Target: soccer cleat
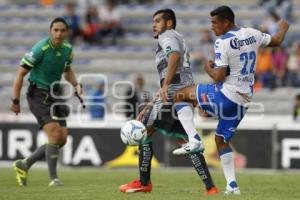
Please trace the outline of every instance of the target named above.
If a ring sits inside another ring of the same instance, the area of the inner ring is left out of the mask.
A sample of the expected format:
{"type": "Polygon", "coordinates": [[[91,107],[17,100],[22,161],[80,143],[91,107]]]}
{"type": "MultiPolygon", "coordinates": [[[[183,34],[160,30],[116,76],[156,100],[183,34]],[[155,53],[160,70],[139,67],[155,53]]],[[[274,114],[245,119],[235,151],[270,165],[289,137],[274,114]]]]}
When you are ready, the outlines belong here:
{"type": "Polygon", "coordinates": [[[200,142],[189,142],[181,146],[183,147],[176,149],[172,152],[175,155],[184,155],[189,154],[202,152],[201,153],[204,151],[204,146],[202,141],[198,141],[200,142]]]}
{"type": "Polygon", "coordinates": [[[229,195],[233,194],[234,195],[239,195],[241,194],[240,190],[235,181],[232,182],[226,186],[226,190],[225,190],[224,194],[229,195]]]}
{"type": "Polygon", "coordinates": [[[49,187],[58,187],[63,186],[63,183],[57,178],[54,179],[53,178],[49,184],[49,187]]]}
{"type": "Polygon", "coordinates": [[[224,194],[229,195],[233,194],[234,195],[240,195],[241,193],[239,188],[238,187],[236,188],[232,188],[230,189],[226,188],[226,189],[224,193],[224,194]]]}
{"type": "Polygon", "coordinates": [[[211,188],[206,190],[205,193],[207,195],[212,195],[219,194],[219,192],[217,188],[217,186],[216,188],[215,186],[211,188]]]}
{"type": "Polygon", "coordinates": [[[149,182],[146,186],[141,184],[140,180],[138,179],[136,180],[135,180],[127,184],[122,185],[119,187],[119,191],[124,193],[128,193],[143,192],[145,193],[153,191],[152,190],[152,184],[150,183],[149,182]]]}
{"type": "Polygon", "coordinates": [[[19,186],[26,186],[27,184],[27,175],[28,169],[27,169],[25,161],[21,160],[16,160],[13,164],[14,169],[16,173],[16,177],[17,183],[19,186]]]}

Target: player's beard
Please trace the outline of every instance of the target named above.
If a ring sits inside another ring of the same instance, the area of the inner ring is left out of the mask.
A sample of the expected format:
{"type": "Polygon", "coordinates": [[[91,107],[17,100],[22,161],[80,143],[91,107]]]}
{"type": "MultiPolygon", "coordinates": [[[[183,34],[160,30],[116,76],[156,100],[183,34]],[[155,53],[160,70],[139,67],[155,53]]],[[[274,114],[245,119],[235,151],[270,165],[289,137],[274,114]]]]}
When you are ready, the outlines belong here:
{"type": "MultiPolygon", "coordinates": [[[[153,35],[153,38],[158,39],[159,35],[160,35],[166,31],[167,30],[166,23],[165,26],[161,28],[161,30],[156,32],[157,34],[158,35],[153,35]]],[[[157,29],[156,28],[156,30],[157,30],[157,29]]]]}
{"type": "Polygon", "coordinates": [[[156,30],[156,32],[153,31],[153,37],[154,39],[158,39],[159,34],[156,30]]]}

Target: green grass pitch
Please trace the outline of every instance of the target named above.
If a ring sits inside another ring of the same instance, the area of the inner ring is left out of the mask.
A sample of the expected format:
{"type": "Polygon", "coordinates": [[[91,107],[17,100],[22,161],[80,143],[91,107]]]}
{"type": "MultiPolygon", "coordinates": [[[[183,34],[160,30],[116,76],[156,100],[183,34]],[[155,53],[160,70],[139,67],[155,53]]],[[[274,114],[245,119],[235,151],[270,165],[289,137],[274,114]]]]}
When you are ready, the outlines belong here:
{"type": "MultiPolygon", "coordinates": [[[[130,169],[119,169],[115,170],[88,168],[63,168],[59,169],[59,174],[65,186],[58,188],[50,188],[46,185],[49,183],[47,169],[32,169],[29,174],[28,187],[17,187],[15,180],[15,175],[13,170],[8,168],[0,168],[0,200],[103,200],[116,200],[120,199],[141,200],[198,200],[202,199],[217,200],[237,199],[250,200],[300,200],[300,172],[280,172],[254,173],[237,172],[237,178],[242,194],[241,196],[226,196],[222,194],[211,196],[203,196],[204,187],[193,169],[163,169],[153,170],[152,177],[152,182],[154,187],[152,193],[143,194],[145,193],[123,194],[118,191],[118,186],[136,178],[138,174],[136,170],[130,169]]],[[[216,184],[220,190],[224,191],[225,182],[221,171],[217,170],[213,170],[212,175],[216,184]]]]}

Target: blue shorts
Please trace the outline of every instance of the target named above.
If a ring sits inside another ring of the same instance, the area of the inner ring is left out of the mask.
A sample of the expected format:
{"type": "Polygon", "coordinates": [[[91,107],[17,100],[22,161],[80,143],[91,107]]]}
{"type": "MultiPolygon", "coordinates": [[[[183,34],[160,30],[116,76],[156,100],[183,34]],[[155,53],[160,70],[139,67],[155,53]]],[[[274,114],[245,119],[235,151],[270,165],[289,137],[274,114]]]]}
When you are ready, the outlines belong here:
{"type": "Polygon", "coordinates": [[[239,105],[233,102],[226,97],[220,90],[219,86],[215,84],[199,84],[196,88],[196,95],[200,108],[207,112],[210,116],[211,115],[218,117],[219,121],[216,131],[216,135],[223,137],[225,142],[229,142],[232,137],[233,136],[238,125],[243,118],[247,110],[247,108],[239,105]]]}

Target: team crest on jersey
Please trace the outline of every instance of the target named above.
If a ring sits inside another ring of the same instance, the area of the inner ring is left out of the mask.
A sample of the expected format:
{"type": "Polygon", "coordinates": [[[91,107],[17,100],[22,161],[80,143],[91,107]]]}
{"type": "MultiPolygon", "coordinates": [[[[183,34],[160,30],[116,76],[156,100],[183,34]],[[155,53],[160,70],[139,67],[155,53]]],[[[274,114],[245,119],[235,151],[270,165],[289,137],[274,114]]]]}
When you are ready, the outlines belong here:
{"type": "Polygon", "coordinates": [[[166,49],[167,54],[170,50],[171,52],[171,47],[169,46],[167,47],[166,48],[166,49]]]}
{"type": "Polygon", "coordinates": [[[34,54],[31,50],[31,52],[25,54],[26,59],[31,62],[33,63],[35,60],[34,56],[33,58],[34,54]]]}

